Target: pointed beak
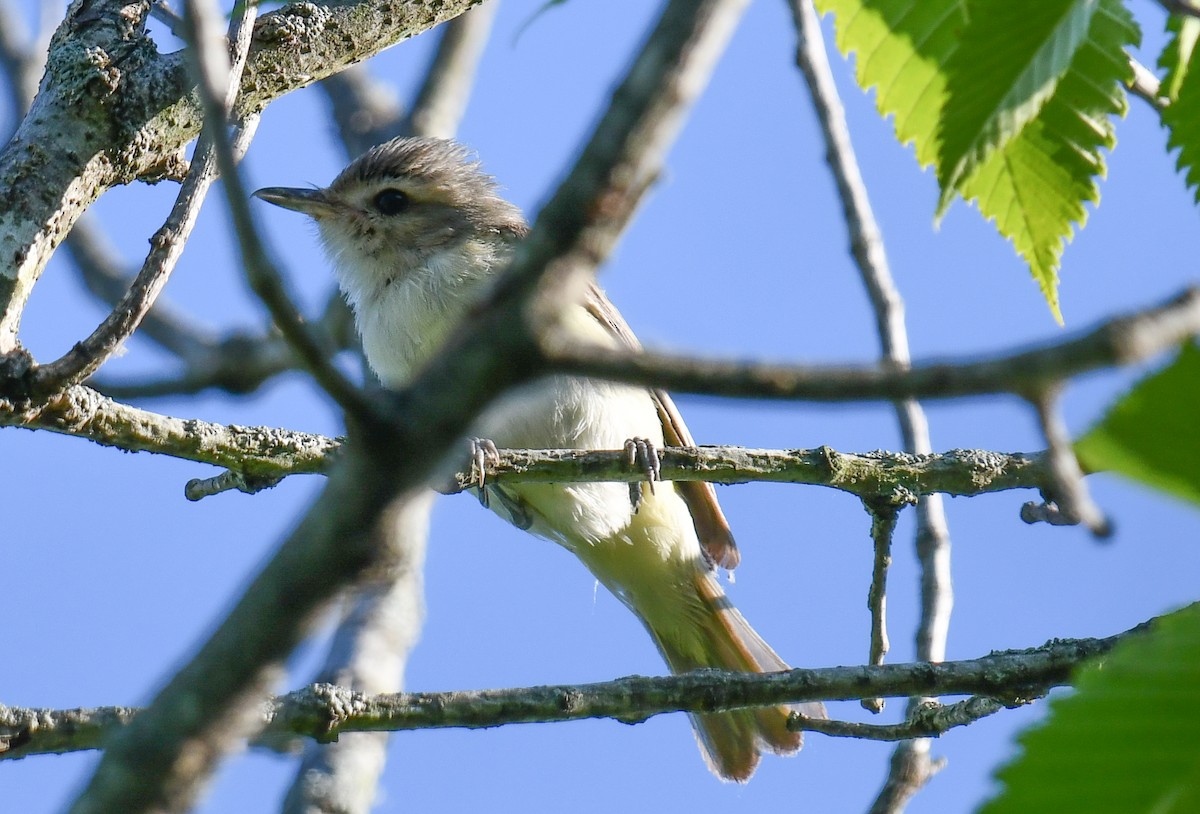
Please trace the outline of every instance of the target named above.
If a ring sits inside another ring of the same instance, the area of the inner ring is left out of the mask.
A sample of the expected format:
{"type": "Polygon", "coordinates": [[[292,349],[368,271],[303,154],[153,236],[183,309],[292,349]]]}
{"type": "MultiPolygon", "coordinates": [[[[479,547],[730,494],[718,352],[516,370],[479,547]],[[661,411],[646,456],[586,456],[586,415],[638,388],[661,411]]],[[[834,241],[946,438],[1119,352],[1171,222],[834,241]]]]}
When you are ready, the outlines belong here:
{"type": "Polygon", "coordinates": [[[335,206],[327,197],[324,190],[280,187],[266,187],[253,192],[253,196],[280,207],[302,213],[317,219],[335,212],[335,206]]]}

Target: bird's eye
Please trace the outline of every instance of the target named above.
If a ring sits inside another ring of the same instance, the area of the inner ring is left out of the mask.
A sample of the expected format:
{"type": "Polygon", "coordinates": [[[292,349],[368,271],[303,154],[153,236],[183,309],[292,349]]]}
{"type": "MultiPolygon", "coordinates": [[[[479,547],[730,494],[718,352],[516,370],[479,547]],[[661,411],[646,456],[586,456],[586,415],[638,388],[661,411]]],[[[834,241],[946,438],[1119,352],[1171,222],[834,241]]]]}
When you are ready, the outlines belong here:
{"type": "Polygon", "coordinates": [[[407,208],[410,202],[409,196],[401,190],[393,188],[388,188],[378,193],[375,197],[373,203],[377,210],[385,216],[393,216],[401,213],[407,208]]]}

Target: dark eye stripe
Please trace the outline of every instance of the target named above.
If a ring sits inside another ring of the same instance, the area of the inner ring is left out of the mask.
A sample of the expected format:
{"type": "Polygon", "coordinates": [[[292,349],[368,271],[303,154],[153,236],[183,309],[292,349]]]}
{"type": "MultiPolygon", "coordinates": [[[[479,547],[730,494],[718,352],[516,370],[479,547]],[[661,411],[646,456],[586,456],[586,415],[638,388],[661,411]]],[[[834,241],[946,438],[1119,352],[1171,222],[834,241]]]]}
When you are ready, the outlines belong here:
{"type": "Polygon", "coordinates": [[[383,190],[376,195],[373,201],[375,208],[382,214],[386,216],[393,216],[399,214],[408,208],[410,201],[409,196],[401,190],[393,188],[383,190]]]}

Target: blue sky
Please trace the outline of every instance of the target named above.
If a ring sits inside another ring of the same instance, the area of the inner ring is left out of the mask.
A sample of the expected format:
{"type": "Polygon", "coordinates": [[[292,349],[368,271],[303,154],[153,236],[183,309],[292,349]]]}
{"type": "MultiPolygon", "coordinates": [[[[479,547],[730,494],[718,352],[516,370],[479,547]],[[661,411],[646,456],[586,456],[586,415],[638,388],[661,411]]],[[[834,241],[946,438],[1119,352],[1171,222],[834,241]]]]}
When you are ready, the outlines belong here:
{"type": "MultiPolygon", "coordinates": [[[[846,251],[847,239],[810,105],[793,61],[794,36],[785,2],[754,2],[669,160],[666,172],[600,280],[646,345],[705,354],[818,362],[871,361],[878,352],[869,307],[846,251]]],[[[3,704],[46,707],[143,703],[211,628],[322,484],[300,476],[255,497],[227,493],[193,505],[183,500],[183,484],[212,470],[167,458],[124,454],[71,438],[9,430],[0,433],[0,492],[7,530],[0,542],[8,573],[3,704]]],[[[890,746],[812,736],[797,759],[766,758],[750,785],[722,786],[703,767],[684,716],[661,716],[634,728],[605,720],[492,730],[403,733],[393,739],[381,810],[759,811],[772,804],[824,812],[862,812],[883,780],[890,746]]],[[[1052,637],[1108,635],[1195,598],[1200,515],[1183,504],[1107,475],[1089,481],[1118,528],[1113,540],[1099,545],[1080,529],[1024,525],[1016,516],[1025,492],[948,500],[956,603],[948,647],[950,659],[1039,644],[1052,637]]],[[[438,499],[426,580],[427,624],[409,665],[408,689],[443,690],[591,681],[664,670],[638,622],[563,551],[508,527],[464,496],[438,499]]],[[[921,358],[989,351],[1062,336],[1026,270],[993,228],[960,202],[935,230],[936,187],[834,57],[852,131],[907,310],[913,355],[921,358]]],[[[566,169],[654,15],[653,3],[575,1],[552,8],[515,37],[541,0],[506,0],[460,136],[531,216],[566,169]]],[[[744,555],[730,595],[765,638],[797,667],[862,663],[868,650],[869,518],[853,497],[819,488],[757,484],[718,489],[744,555]]],[[[1114,312],[1159,302],[1195,280],[1200,244],[1195,211],[1153,112],[1136,98],[1119,130],[1101,205],[1065,254],[1061,295],[1068,332],[1114,312]]],[[[785,405],[680,397],[679,403],[698,441],[775,448],[896,449],[899,436],[889,407],[785,405]]],[[[318,89],[294,93],[269,108],[245,167],[248,186],[327,184],[344,162],[318,89]]],[[[165,296],[213,328],[257,327],[264,316],[242,283],[219,196],[213,195],[165,296]]],[[[1039,718],[1039,707],[996,716],[933,744],[950,764],[909,806],[913,813],[967,811],[989,794],[992,769],[1010,754],[1013,732],[1039,718]]],[[[247,398],[161,399],[145,406],[172,415],[338,433],[337,414],[298,374],[247,398]]],[[[933,448],[1040,449],[1033,413],[1013,398],[930,404],[933,448]]],[[[21,338],[40,360],[56,357],[104,316],[60,257],[33,293],[21,338]]],[[[0,794],[7,809],[37,814],[59,810],[97,758],[83,753],[0,764],[0,794]]],[[[251,753],[227,762],[199,811],[268,811],[278,805],[294,765],[276,756],[251,753]]],[[[311,227],[296,215],[259,205],[262,228],[304,303],[316,310],[332,283],[311,227]]],[[[115,189],[94,208],[111,239],[136,263],[173,201],[175,186],[115,189]]],[[[911,515],[898,531],[889,597],[893,661],[909,660],[917,606],[911,515]]],[[[1073,432],[1081,433],[1136,373],[1092,375],[1069,388],[1064,409],[1073,432]]],[[[426,34],[367,63],[409,95],[435,39],[426,34]]],[[[163,370],[172,360],[137,338],[105,375],[128,378],[163,370]]],[[[1154,2],[1132,3],[1151,46],[1142,62],[1153,64],[1164,16],[1154,2]]],[[[286,689],[306,682],[324,646],[318,639],[296,655],[286,689]]],[[[837,717],[867,719],[856,703],[831,706],[837,717]]],[[[904,704],[893,700],[881,719],[896,720],[904,704]]]]}

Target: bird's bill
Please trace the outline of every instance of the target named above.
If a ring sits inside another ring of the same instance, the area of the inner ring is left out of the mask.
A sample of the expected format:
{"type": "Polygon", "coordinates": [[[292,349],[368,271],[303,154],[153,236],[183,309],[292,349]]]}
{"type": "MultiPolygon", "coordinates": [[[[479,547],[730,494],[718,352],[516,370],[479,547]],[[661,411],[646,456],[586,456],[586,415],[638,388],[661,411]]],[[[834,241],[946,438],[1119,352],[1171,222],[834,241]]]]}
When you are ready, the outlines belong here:
{"type": "Polygon", "coordinates": [[[333,211],[333,206],[326,196],[323,190],[313,189],[278,187],[267,187],[255,191],[253,195],[269,203],[314,217],[318,218],[333,211]]]}

